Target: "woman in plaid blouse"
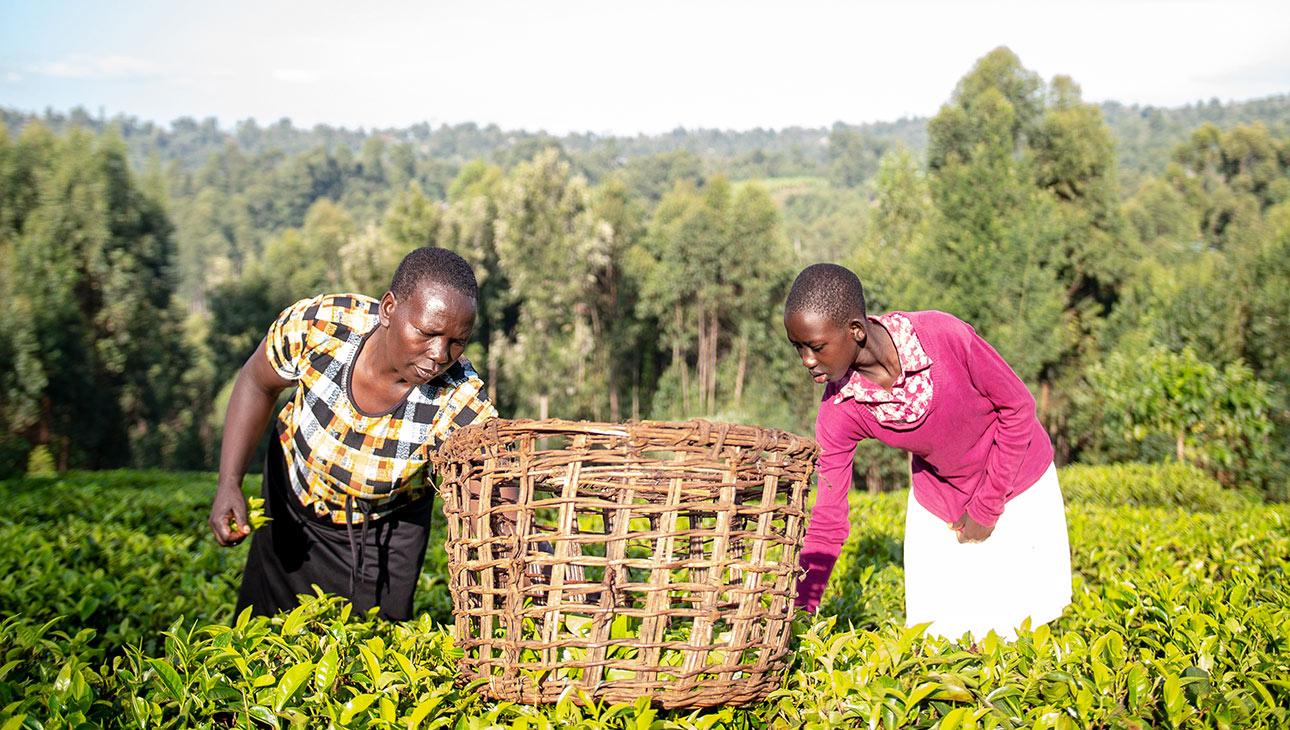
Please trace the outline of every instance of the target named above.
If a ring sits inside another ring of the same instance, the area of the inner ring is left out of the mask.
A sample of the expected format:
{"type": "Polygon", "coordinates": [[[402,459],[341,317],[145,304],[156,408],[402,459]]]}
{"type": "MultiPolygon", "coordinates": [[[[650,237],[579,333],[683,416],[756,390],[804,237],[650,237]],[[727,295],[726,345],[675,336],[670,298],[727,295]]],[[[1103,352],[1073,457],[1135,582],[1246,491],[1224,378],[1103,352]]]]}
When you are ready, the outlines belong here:
{"type": "Polygon", "coordinates": [[[262,491],[270,524],[254,534],[238,599],[238,612],[249,605],[256,614],[270,614],[297,606],[296,596],[320,586],[325,592],[348,596],[361,611],[378,606],[381,615],[396,621],[410,618],[414,591],[427,544],[432,501],[428,478],[428,455],[456,428],[497,416],[480,378],[462,354],[474,328],[478,291],[474,275],[466,261],[446,249],[427,247],[411,252],[398,267],[388,290],[379,301],[359,294],[329,294],[302,300],[284,309],[238,375],[226,415],[218,484],[209,523],[216,540],[224,546],[240,543],[250,532],[241,484],[247,465],[280,392],[295,385],[295,394],[279,414],[265,463],[262,491]]]}

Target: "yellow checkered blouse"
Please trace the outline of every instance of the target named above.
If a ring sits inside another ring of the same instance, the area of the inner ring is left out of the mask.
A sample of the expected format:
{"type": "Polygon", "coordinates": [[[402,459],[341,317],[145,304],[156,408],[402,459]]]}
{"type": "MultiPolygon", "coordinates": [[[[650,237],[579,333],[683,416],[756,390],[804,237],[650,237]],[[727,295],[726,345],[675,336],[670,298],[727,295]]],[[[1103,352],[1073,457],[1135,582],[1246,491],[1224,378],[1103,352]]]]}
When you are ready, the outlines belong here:
{"type": "Polygon", "coordinates": [[[364,414],[354,405],[349,385],[350,372],[364,341],[378,326],[378,300],[359,294],[333,294],[300,300],[283,311],[268,330],[266,349],[269,362],[281,377],[298,382],[297,390],[278,416],[278,429],[291,486],[301,503],[319,517],[336,524],[361,523],[365,513],[375,520],[427,493],[427,454],[456,428],[495,417],[497,412],[485,395],[484,383],[464,357],[431,382],[411,389],[404,400],[384,414],[364,414]]]}

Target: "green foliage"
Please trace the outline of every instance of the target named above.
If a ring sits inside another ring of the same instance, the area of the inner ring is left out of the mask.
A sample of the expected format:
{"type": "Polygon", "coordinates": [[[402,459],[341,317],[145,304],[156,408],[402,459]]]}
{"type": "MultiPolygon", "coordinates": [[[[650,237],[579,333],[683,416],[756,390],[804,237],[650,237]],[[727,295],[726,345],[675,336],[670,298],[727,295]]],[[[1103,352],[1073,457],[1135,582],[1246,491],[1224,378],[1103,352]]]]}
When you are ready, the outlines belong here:
{"type": "Polygon", "coordinates": [[[1061,238],[1057,202],[1035,185],[1032,158],[1021,153],[1039,119],[1042,103],[1040,82],[1010,52],[1000,49],[984,57],[960,83],[953,100],[929,123],[931,190],[937,214],[931,245],[913,251],[911,266],[915,274],[913,299],[923,308],[944,309],[973,324],[1026,381],[1037,381],[1044,370],[1053,366],[1070,343],[1066,302],[1056,268],[1048,263],[1061,238]]]}
{"type": "Polygon", "coordinates": [[[25,473],[29,455],[32,449],[31,445],[26,440],[22,438],[6,434],[0,434],[0,480],[20,476],[25,473]]]}
{"type": "Polygon", "coordinates": [[[26,469],[26,477],[44,477],[55,476],[57,472],[56,464],[53,456],[46,445],[40,445],[29,451],[26,469]]]}
{"type": "Polygon", "coordinates": [[[863,244],[856,249],[849,262],[863,279],[868,307],[876,311],[896,309],[913,310],[924,306],[912,294],[918,274],[908,258],[915,254],[935,250],[931,238],[931,228],[936,219],[928,178],[908,151],[899,148],[882,157],[874,183],[875,208],[872,217],[873,226],[862,238],[863,244]]]}
{"type": "Polygon", "coordinates": [[[336,264],[334,257],[349,241],[355,232],[353,219],[344,209],[327,199],[319,199],[309,207],[302,229],[289,229],[267,243],[260,264],[260,277],[268,286],[270,298],[285,306],[295,301],[324,292],[340,291],[342,271],[336,264]]]}
{"type": "MultiPolygon", "coordinates": [[[[1245,448],[1259,433],[1241,434],[1232,453],[1207,456],[1224,479],[1257,482],[1270,495],[1287,496],[1290,444],[1290,302],[1290,100],[1284,97],[1239,104],[1203,103],[1175,110],[1087,104],[1071,78],[1042,79],[1006,47],[979,58],[932,120],[732,133],[700,129],[629,138],[514,132],[471,124],[363,132],[244,122],[225,132],[212,120],[179,119],[167,129],[123,117],[108,123],[81,111],[35,117],[0,109],[0,328],[0,470],[23,471],[30,446],[46,444],[60,468],[136,465],[214,468],[223,414],[220,397],[280,309],[301,296],[344,290],[381,295],[398,258],[415,246],[437,243],[470,261],[482,285],[478,326],[467,351],[502,413],[604,419],[715,416],[808,431],[818,390],[804,379],[783,339],[779,308],[788,282],[800,266],[822,260],[843,262],[861,273],[872,309],[944,309],[966,320],[997,348],[1031,386],[1061,462],[1161,458],[1174,448],[1167,434],[1126,441],[1102,431],[1102,415],[1080,398],[1090,368],[1108,353],[1191,348],[1219,371],[1243,362],[1267,388],[1268,441],[1260,456],[1245,448]]],[[[903,484],[899,458],[875,449],[858,465],[864,482],[903,484]]]]}
{"type": "Polygon", "coordinates": [[[518,320],[501,356],[505,377],[534,399],[520,408],[519,413],[544,418],[551,414],[551,399],[560,400],[553,412],[565,415],[590,415],[589,401],[605,388],[591,367],[591,356],[597,337],[606,325],[593,315],[598,283],[604,281],[604,273],[611,265],[612,228],[595,216],[586,182],[575,176],[553,148],[522,164],[505,180],[499,194],[494,236],[499,268],[506,270],[511,284],[508,304],[518,308],[518,320]]]}
{"type": "Polygon", "coordinates": [[[877,170],[879,161],[885,150],[885,144],[872,138],[868,138],[857,131],[837,123],[829,134],[830,180],[840,187],[856,187],[873,177],[877,170]]]}
{"type": "Polygon", "coordinates": [[[629,160],[623,167],[621,175],[624,182],[635,193],[650,201],[657,202],[680,182],[702,183],[703,178],[701,162],[696,156],[687,152],[676,152],[669,154],[663,154],[629,160]]]}
{"type": "Polygon", "coordinates": [[[1249,368],[1238,362],[1221,369],[1200,359],[1190,348],[1176,353],[1157,347],[1135,356],[1114,353],[1087,373],[1087,388],[1083,393],[1086,432],[1112,454],[1116,445],[1140,444],[1155,434],[1173,439],[1175,460],[1197,464],[1226,483],[1251,483],[1262,487],[1269,461],[1269,437],[1272,431],[1270,398],[1267,384],[1255,378],[1249,368]]]}
{"type": "MultiPolygon", "coordinates": [[[[213,117],[200,120],[184,117],[163,126],[123,114],[105,119],[82,108],[36,114],[0,107],[0,121],[15,131],[38,122],[60,132],[75,125],[100,133],[113,128],[125,138],[133,164],[141,165],[153,158],[186,172],[199,171],[231,148],[248,159],[288,159],[320,148],[335,156],[343,146],[354,174],[369,180],[383,179],[397,190],[412,176],[430,193],[440,197],[459,167],[473,160],[498,156],[500,148],[558,144],[594,182],[607,171],[639,162],[684,155],[697,176],[707,169],[724,169],[752,177],[782,174],[826,175],[831,162],[827,142],[832,131],[842,127],[880,143],[900,144],[920,154],[927,149],[926,118],[912,117],[890,122],[743,131],[680,128],[659,134],[615,137],[575,132],[556,139],[546,134],[467,123],[435,127],[423,121],[400,129],[347,129],[321,125],[299,127],[284,119],[263,127],[250,118],[223,130],[213,117]],[[380,148],[378,171],[368,161],[376,156],[371,148],[380,148]],[[798,170],[770,173],[766,168],[797,166],[798,170]],[[368,144],[378,138],[384,144],[368,144]]],[[[1282,95],[1226,104],[1214,99],[1172,108],[1105,102],[1100,108],[1116,138],[1126,180],[1162,173],[1173,149],[1201,125],[1209,122],[1221,128],[1260,122],[1275,130],[1290,128],[1290,96],[1282,95]]],[[[654,188],[654,201],[672,186],[672,179],[654,188]]]]}
{"type": "Polygon", "coordinates": [[[873,493],[905,489],[909,487],[911,474],[909,453],[885,445],[875,440],[866,440],[857,447],[854,462],[854,483],[857,488],[873,493]]]}
{"type": "Polygon", "coordinates": [[[1257,226],[1261,211],[1290,197],[1290,146],[1285,141],[1273,138],[1264,125],[1240,125],[1225,132],[1214,125],[1205,125],[1195,131],[1187,143],[1179,146],[1174,153],[1174,163],[1165,175],[1200,214],[1201,231],[1210,247],[1224,248],[1238,243],[1249,230],[1257,226]]]}
{"type": "MultiPolygon", "coordinates": [[[[1290,691],[1284,647],[1290,639],[1290,541],[1285,530],[1288,508],[1233,501],[1211,514],[1196,501],[1151,507],[1069,501],[1075,600],[1060,620],[1003,643],[992,635],[974,644],[926,637],[920,627],[902,627],[901,541],[907,493],[852,497],[852,529],[818,619],[799,618],[784,684],[765,702],[747,707],[667,712],[640,703],[609,705],[570,695],[555,705],[538,707],[492,702],[456,679],[456,650],[444,614],[434,611],[399,626],[353,612],[345,600],[327,596],[305,597],[300,607],[271,619],[228,615],[243,549],[222,550],[198,532],[214,476],[138,472],[72,473],[59,480],[17,480],[0,484],[7,505],[0,558],[6,580],[0,617],[0,712],[21,724],[133,727],[241,726],[627,728],[949,727],[1229,726],[1281,728],[1290,718],[1290,691]],[[100,515],[102,525],[90,528],[77,509],[100,515]]],[[[1213,483],[1180,466],[1148,473],[1129,466],[1117,475],[1108,469],[1100,484],[1143,477],[1153,485],[1114,493],[1215,495],[1213,483]]],[[[432,582],[445,578],[439,531],[427,558],[432,582]]],[[[1077,472],[1063,470],[1066,493],[1083,491],[1077,472]]]]}
{"type": "Polygon", "coordinates": [[[1153,464],[1139,463],[1123,463],[1104,465],[1071,465],[1059,470],[1061,488],[1068,504],[1085,504],[1106,507],[1126,506],[1137,507],[1169,507],[1192,511],[1213,512],[1250,507],[1250,499],[1247,495],[1224,487],[1211,476],[1191,464],[1170,462],[1153,464]]]}
{"type": "Polygon", "coordinates": [[[159,646],[158,633],[180,616],[204,622],[226,620],[245,551],[223,551],[210,540],[205,521],[214,484],[211,475],[122,472],[70,473],[58,478],[18,480],[0,483],[0,497],[10,508],[0,520],[0,572],[4,576],[0,593],[0,616],[22,615],[25,620],[44,623],[61,616],[92,633],[84,642],[99,657],[119,653],[127,643],[142,641],[147,648],[159,646]]]}
{"type": "Polygon", "coordinates": [[[721,409],[742,411],[745,387],[752,372],[776,354],[754,344],[776,342],[781,314],[779,308],[792,275],[786,246],[779,231],[778,214],[767,191],[752,182],[735,190],[725,178],[715,178],[701,190],[682,182],[661,201],[641,246],[632,253],[629,270],[641,281],[637,313],[659,323],[659,344],[671,349],[670,365],[660,380],[660,401],[668,405],[653,411],[658,417],[688,417],[713,414],[721,409]]]}
{"type": "Polygon", "coordinates": [[[4,394],[0,420],[6,430],[36,444],[49,444],[61,466],[129,463],[133,455],[172,455],[179,431],[168,421],[175,403],[189,395],[181,376],[188,362],[182,343],[182,318],[173,301],[171,225],[159,200],[129,172],[123,143],[111,134],[99,139],[79,130],[58,139],[38,125],[32,125],[13,143],[6,137],[1,148],[8,177],[19,189],[6,194],[18,208],[8,212],[0,237],[0,279],[5,291],[0,314],[0,390],[4,394]]]}

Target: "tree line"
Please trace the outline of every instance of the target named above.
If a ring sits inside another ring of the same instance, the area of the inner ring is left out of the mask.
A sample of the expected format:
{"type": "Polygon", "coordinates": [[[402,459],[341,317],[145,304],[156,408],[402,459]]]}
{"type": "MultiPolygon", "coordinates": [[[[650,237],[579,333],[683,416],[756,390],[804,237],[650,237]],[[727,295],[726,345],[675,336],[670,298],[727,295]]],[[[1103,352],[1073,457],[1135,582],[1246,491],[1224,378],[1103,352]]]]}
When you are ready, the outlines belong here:
{"type": "MultiPolygon", "coordinates": [[[[12,132],[37,122],[59,133],[74,126],[101,133],[112,129],[124,140],[132,166],[175,166],[191,172],[205,167],[211,156],[234,144],[245,155],[273,154],[288,157],[322,149],[345,161],[361,154],[370,145],[380,145],[397,160],[420,158],[438,160],[445,185],[462,165],[480,158],[508,167],[543,147],[559,146],[578,172],[594,183],[616,170],[625,160],[676,153],[693,159],[709,174],[720,172],[734,178],[805,175],[826,176],[838,181],[864,182],[853,173],[871,168],[884,150],[900,145],[921,156],[928,146],[927,117],[907,117],[896,121],[853,124],[838,122],[830,127],[736,130],[678,128],[664,134],[617,136],[586,132],[560,135],[469,123],[431,125],[423,122],[400,128],[349,129],[320,124],[307,129],[295,127],[287,117],[265,125],[248,118],[225,130],[216,118],[181,117],[166,126],[120,113],[110,117],[78,107],[64,113],[49,108],[40,113],[0,107],[0,119],[12,132]]],[[[1217,98],[1172,108],[1105,102],[1099,108],[1117,144],[1121,174],[1135,184],[1141,175],[1162,173],[1175,146],[1184,142],[1195,128],[1208,123],[1222,128],[1262,122],[1280,136],[1290,130],[1290,93],[1250,101],[1222,103],[1217,98]]]]}
{"type": "MultiPolygon", "coordinates": [[[[1127,167],[1105,106],[1088,104],[1070,78],[1042,79],[1004,47],[981,58],[922,129],[885,138],[839,124],[796,154],[778,143],[792,132],[726,136],[722,155],[671,148],[626,155],[640,139],[609,145],[532,134],[491,148],[463,129],[452,153],[431,154],[385,133],[342,136],[303,150],[290,127],[239,128],[232,136],[201,124],[152,136],[207,151],[200,166],[172,149],[137,155],[138,131],[6,117],[15,125],[0,135],[0,470],[22,472],[35,453],[61,468],[129,466],[212,469],[231,380],[278,310],[300,297],[341,289],[380,296],[397,260],[414,247],[433,244],[456,250],[474,265],[481,283],[480,321],[467,355],[484,372],[503,415],[602,419],[710,417],[809,431],[818,394],[783,338],[779,309],[794,274],[805,263],[829,259],[852,266],[865,282],[872,310],[940,308],[966,319],[994,344],[1031,386],[1062,461],[1183,460],[1202,466],[1224,481],[1287,497],[1290,270],[1290,134],[1278,123],[1197,124],[1164,152],[1151,134],[1127,167]]],[[[900,486],[904,461],[879,446],[863,445],[856,465],[870,489],[900,486]]],[[[1275,114],[1287,105],[1274,99],[1248,106],[1203,105],[1173,114],[1137,116],[1163,130],[1180,119],[1275,114]]]]}

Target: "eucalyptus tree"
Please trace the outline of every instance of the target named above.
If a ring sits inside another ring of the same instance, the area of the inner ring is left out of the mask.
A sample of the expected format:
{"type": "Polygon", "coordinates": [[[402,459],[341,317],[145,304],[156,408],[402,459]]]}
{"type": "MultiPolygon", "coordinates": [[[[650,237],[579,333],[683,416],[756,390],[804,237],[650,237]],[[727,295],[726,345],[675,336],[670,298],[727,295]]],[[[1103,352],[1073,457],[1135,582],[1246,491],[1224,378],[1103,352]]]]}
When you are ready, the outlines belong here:
{"type": "Polygon", "coordinates": [[[604,388],[603,373],[593,369],[595,342],[592,323],[597,279],[610,262],[611,229],[592,210],[589,189],[583,178],[572,175],[569,164],[561,159],[557,150],[547,149],[519,165],[503,180],[498,195],[494,237],[499,267],[507,273],[509,301],[518,308],[518,319],[502,355],[502,381],[540,418],[556,415],[572,417],[590,414],[604,388]]]}
{"type": "Polygon", "coordinates": [[[1035,184],[1033,163],[1026,147],[1043,117],[1043,84],[1037,75],[1023,68],[1014,54],[1002,47],[985,56],[960,82],[951,99],[929,123],[929,183],[937,214],[931,244],[914,251],[917,299],[923,307],[948,310],[977,327],[1027,381],[1036,382],[1043,371],[1057,362],[1070,341],[1062,286],[1050,262],[1061,237],[1054,201],[1035,184]]]}
{"type": "Polygon", "coordinates": [[[633,266],[641,283],[640,314],[658,319],[663,339],[672,357],[665,379],[673,383],[678,395],[667,415],[713,415],[726,404],[738,409],[742,402],[750,361],[765,362],[765,352],[779,339],[770,336],[778,319],[776,312],[791,277],[791,262],[773,202],[764,190],[753,183],[742,186],[736,194],[725,178],[715,178],[701,189],[682,181],[661,200],[633,266]],[[723,361],[734,360],[733,372],[723,373],[723,361]]]}
{"type": "Polygon", "coordinates": [[[101,138],[75,128],[59,138],[37,125],[29,125],[15,143],[6,140],[0,159],[4,160],[6,199],[17,203],[0,225],[4,294],[0,303],[0,340],[5,341],[3,384],[5,429],[33,444],[48,444],[60,467],[124,465],[167,448],[165,422],[180,400],[180,376],[186,367],[179,316],[171,301],[174,292],[172,230],[160,201],[130,173],[122,140],[109,135],[101,138]]]}

